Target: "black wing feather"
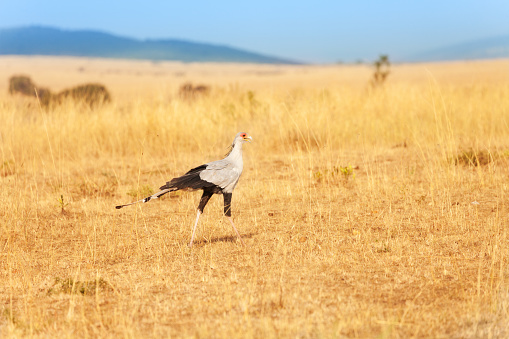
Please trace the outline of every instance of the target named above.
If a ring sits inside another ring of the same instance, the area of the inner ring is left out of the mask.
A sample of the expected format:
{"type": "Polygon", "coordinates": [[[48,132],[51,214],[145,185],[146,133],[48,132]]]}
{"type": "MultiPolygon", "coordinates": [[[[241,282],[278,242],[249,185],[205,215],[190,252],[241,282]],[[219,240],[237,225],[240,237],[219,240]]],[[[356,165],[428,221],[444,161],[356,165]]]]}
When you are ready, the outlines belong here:
{"type": "Polygon", "coordinates": [[[192,169],[185,173],[185,175],[197,172],[200,172],[206,169],[207,167],[207,165],[205,164],[203,165],[201,165],[192,169]]]}
{"type": "Polygon", "coordinates": [[[209,188],[216,185],[200,178],[200,173],[207,168],[207,165],[202,165],[188,171],[187,173],[180,177],[173,178],[172,180],[168,182],[164,185],[159,188],[162,190],[166,189],[189,190],[193,190],[209,188]]]}

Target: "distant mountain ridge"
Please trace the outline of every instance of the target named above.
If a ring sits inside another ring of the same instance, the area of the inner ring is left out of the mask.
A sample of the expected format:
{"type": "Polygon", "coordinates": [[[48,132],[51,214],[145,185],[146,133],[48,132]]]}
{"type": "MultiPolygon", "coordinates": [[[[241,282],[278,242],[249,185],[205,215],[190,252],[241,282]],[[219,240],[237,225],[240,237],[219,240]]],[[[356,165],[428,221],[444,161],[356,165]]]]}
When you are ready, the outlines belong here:
{"type": "MultiPolygon", "coordinates": [[[[91,30],[64,30],[52,27],[36,26],[0,29],[0,55],[33,55],[93,57],[163,61],[202,62],[225,62],[279,64],[302,64],[298,61],[270,56],[222,45],[218,45],[175,39],[153,39],[141,40],[118,36],[103,32],[91,30]]],[[[397,58],[399,62],[419,62],[465,60],[503,58],[509,58],[509,35],[504,35],[446,46],[397,58]]]]}
{"type": "Polygon", "coordinates": [[[406,58],[406,61],[413,61],[417,62],[424,61],[441,61],[464,60],[486,59],[501,58],[509,58],[509,35],[505,35],[503,36],[491,37],[477,40],[469,41],[426,51],[412,55],[406,58]]]}
{"type": "Polygon", "coordinates": [[[0,55],[35,55],[96,57],[130,59],[143,59],[163,61],[202,62],[228,62],[251,63],[280,64],[300,64],[293,60],[263,55],[227,46],[200,43],[174,39],[156,40],[139,40],[117,36],[107,33],[89,30],[78,30],[74,31],[48,27],[35,26],[16,28],[0,29],[0,55]]]}

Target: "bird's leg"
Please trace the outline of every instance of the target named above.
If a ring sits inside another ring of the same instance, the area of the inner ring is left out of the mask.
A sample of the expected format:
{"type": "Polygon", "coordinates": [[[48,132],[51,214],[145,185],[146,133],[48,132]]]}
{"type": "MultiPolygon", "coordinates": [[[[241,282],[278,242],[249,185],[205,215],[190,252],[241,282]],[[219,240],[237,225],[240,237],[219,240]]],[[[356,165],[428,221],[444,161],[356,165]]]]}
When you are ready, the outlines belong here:
{"type": "Polygon", "coordinates": [[[195,238],[195,233],[197,226],[199,218],[201,214],[201,212],[199,209],[197,212],[197,215],[193,230],[191,241],[190,240],[189,247],[191,248],[193,244],[194,236],[195,238]]]}
{"type": "Polygon", "coordinates": [[[204,190],[202,196],[200,200],[200,203],[198,207],[197,216],[193,229],[192,237],[189,246],[191,248],[193,244],[194,237],[200,215],[202,214],[205,207],[213,193],[212,193],[208,191],[204,190]]]}
{"type": "Polygon", "coordinates": [[[223,193],[224,201],[224,213],[230,222],[235,232],[240,240],[244,246],[246,246],[235,226],[231,217],[231,207],[232,193],[223,193]]]}
{"type": "Polygon", "coordinates": [[[247,246],[246,245],[242,239],[234,224],[232,219],[231,216],[227,216],[227,217],[231,224],[233,228],[239,239],[243,245],[243,246],[247,246]]]}

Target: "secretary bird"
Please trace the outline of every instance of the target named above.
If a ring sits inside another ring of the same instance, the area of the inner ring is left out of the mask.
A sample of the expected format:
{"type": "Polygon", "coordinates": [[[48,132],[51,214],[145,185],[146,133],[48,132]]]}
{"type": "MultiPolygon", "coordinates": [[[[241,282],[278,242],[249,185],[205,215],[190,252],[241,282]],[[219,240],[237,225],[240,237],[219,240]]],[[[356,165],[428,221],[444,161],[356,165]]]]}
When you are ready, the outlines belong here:
{"type": "Polygon", "coordinates": [[[192,191],[199,190],[204,190],[197,210],[197,214],[189,247],[192,247],[196,229],[200,216],[203,212],[206,205],[213,194],[222,194],[224,199],[224,213],[230,222],[236,234],[244,246],[246,246],[235,226],[231,217],[231,203],[233,191],[238,182],[243,170],[242,146],[244,142],[252,142],[252,137],[245,133],[241,132],[236,135],[228,153],[224,159],[211,162],[197,167],[190,170],[182,176],[174,178],[161,187],[159,192],[141,200],[123,205],[116,206],[116,209],[142,202],[145,203],[153,199],[157,199],[167,193],[180,190],[192,191]]]}

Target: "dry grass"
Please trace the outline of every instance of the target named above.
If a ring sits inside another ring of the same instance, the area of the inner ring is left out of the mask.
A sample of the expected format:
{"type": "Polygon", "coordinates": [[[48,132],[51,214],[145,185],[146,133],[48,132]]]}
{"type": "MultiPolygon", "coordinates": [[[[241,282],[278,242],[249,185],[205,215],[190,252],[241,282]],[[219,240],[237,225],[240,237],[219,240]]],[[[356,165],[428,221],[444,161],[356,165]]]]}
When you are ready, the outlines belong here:
{"type": "Polygon", "coordinates": [[[2,58],[0,69],[0,184],[0,332],[2,337],[328,337],[451,338],[509,336],[509,302],[508,269],[509,83],[500,70],[509,67],[509,61],[393,66],[386,88],[372,92],[367,86],[372,70],[364,66],[297,67],[241,65],[158,64],[63,58],[2,58]],[[222,199],[213,198],[202,218],[193,250],[187,248],[199,193],[178,193],[155,202],[117,211],[113,206],[135,199],[195,165],[221,157],[237,131],[253,134],[254,142],[245,146],[245,172],[234,194],[233,216],[248,247],[240,247],[227,221],[222,219],[222,199]],[[93,110],[71,102],[44,114],[31,99],[7,96],[7,78],[22,71],[57,90],[80,82],[101,81],[112,91],[113,103],[93,110]],[[190,101],[179,98],[178,87],[187,82],[209,84],[210,94],[190,101]]]}

